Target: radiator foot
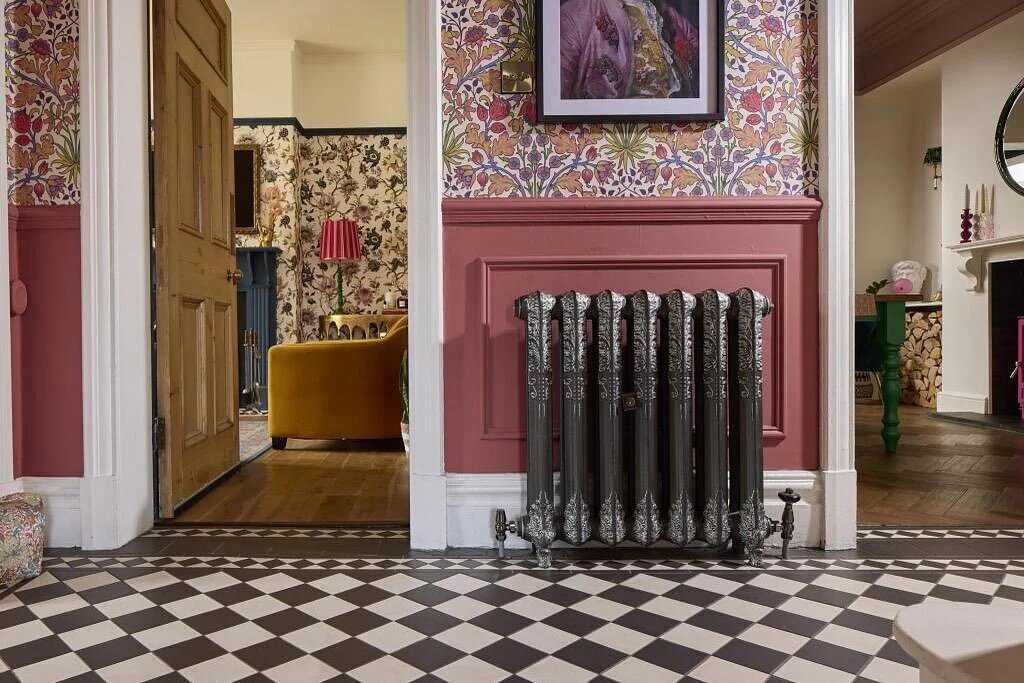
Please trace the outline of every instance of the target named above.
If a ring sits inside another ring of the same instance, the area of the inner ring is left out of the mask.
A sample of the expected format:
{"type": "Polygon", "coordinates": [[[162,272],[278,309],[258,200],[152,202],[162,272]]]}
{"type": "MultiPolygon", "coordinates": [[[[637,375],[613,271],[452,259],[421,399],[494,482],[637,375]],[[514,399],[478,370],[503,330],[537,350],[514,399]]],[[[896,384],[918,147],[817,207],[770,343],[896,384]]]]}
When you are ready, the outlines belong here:
{"type": "Polygon", "coordinates": [[[538,566],[543,569],[550,569],[552,562],[552,555],[550,547],[545,546],[543,547],[536,547],[536,551],[538,566]]]}
{"type": "Polygon", "coordinates": [[[778,497],[785,503],[781,523],[782,555],[782,559],[788,559],[788,550],[795,526],[795,519],[793,505],[801,500],[800,494],[795,493],[792,488],[787,488],[783,491],[778,493],[778,497]]]}

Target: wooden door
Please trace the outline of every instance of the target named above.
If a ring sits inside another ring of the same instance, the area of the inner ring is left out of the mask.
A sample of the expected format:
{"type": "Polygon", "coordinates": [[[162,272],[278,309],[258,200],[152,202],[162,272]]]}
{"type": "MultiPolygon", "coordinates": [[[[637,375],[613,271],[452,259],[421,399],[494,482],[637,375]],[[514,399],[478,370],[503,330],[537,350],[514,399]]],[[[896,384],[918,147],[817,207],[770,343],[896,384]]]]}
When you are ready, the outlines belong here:
{"type": "Polygon", "coordinates": [[[176,508],[238,462],[238,418],[235,261],[231,215],[233,166],[230,13],[224,0],[153,0],[153,85],[155,214],[156,226],[157,411],[163,422],[158,474],[161,517],[172,517],[176,508]]]}

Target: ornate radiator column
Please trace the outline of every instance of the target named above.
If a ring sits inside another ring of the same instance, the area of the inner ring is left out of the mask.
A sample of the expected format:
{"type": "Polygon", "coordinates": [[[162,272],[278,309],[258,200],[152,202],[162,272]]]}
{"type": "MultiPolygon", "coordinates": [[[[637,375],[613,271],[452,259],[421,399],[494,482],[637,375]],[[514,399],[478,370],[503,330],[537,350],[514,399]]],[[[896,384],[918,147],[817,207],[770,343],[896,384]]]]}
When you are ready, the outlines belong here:
{"type": "Polygon", "coordinates": [[[648,546],[658,540],[661,532],[658,487],[658,451],[657,392],[658,378],[656,337],[660,299],[658,295],[641,289],[630,296],[626,310],[632,355],[632,368],[634,391],[631,408],[633,412],[633,484],[633,540],[648,546]]]}
{"type": "Polygon", "coordinates": [[[693,313],[696,306],[696,297],[679,290],[673,290],[663,295],[662,313],[664,318],[662,345],[664,350],[668,392],[666,403],[666,433],[669,471],[668,475],[669,509],[666,537],[675,544],[684,546],[694,538],[696,533],[693,503],[693,379],[694,347],[693,313]]]}
{"type": "Polygon", "coordinates": [[[700,398],[697,402],[696,424],[698,437],[696,448],[697,468],[697,482],[696,503],[702,518],[700,537],[710,544],[723,547],[729,538],[727,473],[727,428],[726,399],[727,363],[726,322],[729,300],[727,294],[714,290],[705,290],[698,295],[698,310],[703,341],[698,346],[698,374],[700,378],[700,398]]]}
{"type": "Polygon", "coordinates": [[[537,291],[516,300],[515,315],[526,322],[526,379],[527,445],[527,513],[524,525],[525,536],[536,548],[539,562],[542,567],[549,567],[551,560],[550,547],[555,538],[552,468],[552,419],[551,390],[552,378],[551,321],[555,300],[553,296],[537,291]]]}
{"type": "Polygon", "coordinates": [[[607,545],[616,545],[625,539],[623,470],[622,461],[622,369],[620,321],[626,298],[621,294],[605,290],[594,297],[597,319],[596,327],[598,400],[597,413],[599,502],[600,506],[598,537],[607,545]]]}
{"type": "Polygon", "coordinates": [[[730,421],[733,431],[730,442],[730,509],[739,516],[733,531],[737,551],[742,549],[749,564],[761,567],[764,541],[771,529],[764,512],[763,493],[763,417],[762,398],[763,376],[763,318],[771,311],[772,305],[767,297],[748,288],[741,288],[732,294],[730,309],[729,360],[732,370],[730,377],[730,421]]]}
{"type": "Polygon", "coordinates": [[[561,396],[560,425],[560,456],[563,515],[563,532],[565,540],[574,544],[582,544],[591,538],[590,496],[586,479],[587,429],[586,409],[587,367],[586,356],[587,334],[586,318],[590,302],[590,296],[571,291],[558,296],[555,312],[559,322],[561,357],[560,374],[561,396]]]}

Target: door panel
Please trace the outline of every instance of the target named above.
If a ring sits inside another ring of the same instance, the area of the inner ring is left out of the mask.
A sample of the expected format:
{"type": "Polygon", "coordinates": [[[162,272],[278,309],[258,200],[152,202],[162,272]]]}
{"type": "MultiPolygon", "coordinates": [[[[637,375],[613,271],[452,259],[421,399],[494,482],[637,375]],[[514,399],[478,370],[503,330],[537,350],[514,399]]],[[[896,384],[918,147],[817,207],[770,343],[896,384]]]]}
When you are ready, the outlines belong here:
{"type": "Polygon", "coordinates": [[[173,517],[175,509],[238,462],[238,382],[233,237],[229,218],[233,188],[230,69],[230,15],[224,0],[153,0],[153,53],[154,151],[157,311],[157,411],[165,423],[165,442],[159,453],[160,517],[173,517]]]}

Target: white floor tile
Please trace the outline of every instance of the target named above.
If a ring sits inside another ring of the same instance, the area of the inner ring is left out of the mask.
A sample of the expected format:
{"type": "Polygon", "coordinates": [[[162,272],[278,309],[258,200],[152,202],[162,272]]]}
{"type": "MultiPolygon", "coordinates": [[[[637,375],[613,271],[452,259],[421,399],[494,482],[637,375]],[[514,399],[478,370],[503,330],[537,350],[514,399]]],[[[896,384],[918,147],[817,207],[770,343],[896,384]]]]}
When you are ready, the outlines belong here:
{"type": "Polygon", "coordinates": [[[754,624],[738,636],[740,639],[760,645],[787,654],[793,654],[809,641],[807,637],[762,624],[754,624]]]}
{"type": "Polygon", "coordinates": [[[350,676],[364,683],[408,683],[422,676],[425,673],[393,657],[387,656],[368,663],[349,672],[350,676]]]}
{"type": "Polygon", "coordinates": [[[252,622],[244,622],[205,636],[226,650],[232,652],[275,638],[274,634],[252,622]]]}
{"type": "Polygon", "coordinates": [[[338,676],[340,672],[325,663],[314,657],[308,655],[287,662],[263,672],[268,678],[278,683],[320,683],[338,676]]]}
{"type": "Polygon", "coordinates": [[[501,639],[497,634],[468,623],[462,623],[434,636],[434,639],[467,653],[471,653],[483,648],[501,639]]]}
{"type": "Polygon", "coordinates": [[[488,583],[477,578],[459,573],[457,573],[432,584],[439,587],[456,593],[463,594],[470,592],[489,585],[488,583]]]}
{"type": "Polygon", "coordinates": [[[774,675],[794,683],[849,683],[855,679],[854,675],[804,659],[796,657],[792,657],[785,662],[775,671],[774,675]]]}
{"type": "MultiPolygon", "coordinates": [[[[467,621],[475,617],[490,611],[495,607],[465,596],[460,596],[435,606],[434,609],[443,612],[463,621],[467,621]]],[[[532,598],[522,598],[526,599],[536,600],[532,598]]]]}
{"type": "Polygon", "coordinates": [[[654,640],[654,636],[615,624],[609,623],[588,634],[586,639],[627,654],[631,655],[640,650],[654,640]]]}
{"type": "Polygon", "coordinates": [[[281,636],[284,640],[307,653],[311,653],[347,639],[351,636],[323,622],[319,622],[281,636]]]}
{"type": "Polygon", "coordinates": [[[549,656],[538,661],[518,673],[519,677],[538,683],[581,683],[591,680],[596,674],[568,662],[554,657],[549,656]]]}
{"type": "Polygon", "coordinates": [[[137,657],[117,663],[101,669],[96,672],[103,680],[112,683],[142,683],[172,672],[172,669],[155,655],[150,652],[137,657]]]}
{"type": "Polygon", "coordinates": [[[356,637],[384,652],[391,653],[408,646],[425,638],[423,634],[408,628],[400,624],[392,622],[363,633],[356,637]]]}
{"type": "Polygon", "coordinates": [[[509,636],[510,638],[547,654],[552,653],[579,639],[576,635],[569,633],[542,623],[536,622],[509,636]]]}
{"type": "Polygon", "coordinates": [[[231,683],[256,673],[253,668],[232,654],[228,653],[217,658],[198,663],[179,672],[183,676],[194,683],[231,683]]]}
{"type": "Polygon", "coordinates": [[[426,584],[426,582],[400,573],[396,573],[378,580],[371,582],[371,585],[397,595],[408,591],[426,584]]]}
{"type": "Polygon", "coordinates": [[[491,664],[470,655],[462,658],[432,672],[437,677],[450,683],[496,683],[509,677],[509,673],[491,664]]]}
{"type": "Polygon", "coordinates": [[[660,637],[663,639],[708,654],[714,653],[730,641],[728,636],[690,624],[684,623],[674,627],[660,637]]]}
{"type": "Polygon", "coordinates": [[[149,650],[153,651],[189,640],[201,635],[182,621],[173,621],[133,634],[134,638],[144,645],[149,650]]]}
{"type": "Polygon", "coordinates": [[[53,683],[85,673],[89,668],[83,660],[74,653],[67,653],[57,657],[40,661],[29,666],[20,668],[14,671],[14,674],[21,683],[53,683]]]}
{"type": "Polygon", "coordinates": [[[885,645],[888,639],[869,633],[860,631],[835,624],[829,624],[816,635],[814,639],[824,641],[838,646],[868,654],[873,656],[885,645]]]}
{"type": "MultiPolygon", "coordinates": [[[[762,683],[768,679],[768,674],[752,669],[712,656],[705,660],[689,672],[688,676],[706,683],[762,683]]],[[[816,683],[824,683],[824,679],[816,683]]]]}
{"type": "Polygon", "coordinates": [[[621,661],[602,674],[608,678],[623,683],[669,683],[680,680],[679,674],[637,658],[628,658],[621,661]]]}
{"type": "Polygon", "coordinates": [[[394,596],[368,606],[367,610],[394,621],[426,609],[424,605],[414,602],[399,595],[394,596]]]}
{"type": "Polygon", "coordinates": [[[917,668],[882,658],[873,658],[861,673],[862,677],[881,683],[917,683],[919,679],[919,672],[917,668]]]}
{"type": "Polygon", "coordinates": [[[103,621],[59,634],[60,638],[73,650],[81,650],[94,645],[117,639],[127,634],[111,621],[103,621]]]}

